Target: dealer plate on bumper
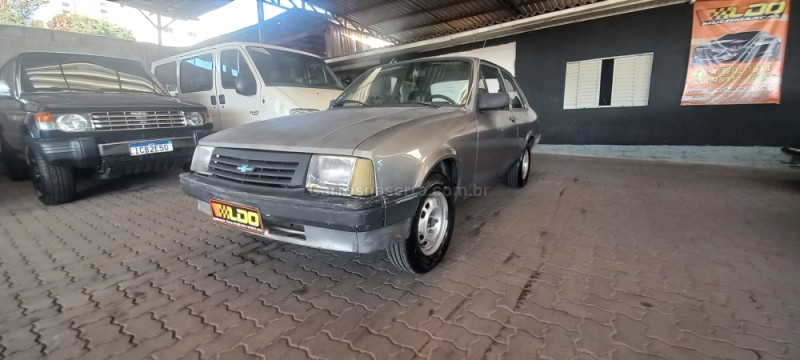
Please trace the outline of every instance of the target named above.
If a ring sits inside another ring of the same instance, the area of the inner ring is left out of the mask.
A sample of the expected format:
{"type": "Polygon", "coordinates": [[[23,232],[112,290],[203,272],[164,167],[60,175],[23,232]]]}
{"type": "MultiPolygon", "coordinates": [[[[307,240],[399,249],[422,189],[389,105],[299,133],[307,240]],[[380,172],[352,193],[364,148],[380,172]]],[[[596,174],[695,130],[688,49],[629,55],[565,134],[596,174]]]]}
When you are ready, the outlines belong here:
{"type": "Polygon", "coordinates": [[[173,152],[173,146],[172,141],[168,140],[160,140],[158,141],[154,141],[139,143],[135,143],[129,144],[130,154],[132,156],[138,156],[157,153],[173,152]]]}
{"type": "Polygon", "coordinates": [[[238,204],[213,199],[209,199],[212,221],[259,235],[264,235],[265,231],[263,221],[259,209],[238,204]]]}

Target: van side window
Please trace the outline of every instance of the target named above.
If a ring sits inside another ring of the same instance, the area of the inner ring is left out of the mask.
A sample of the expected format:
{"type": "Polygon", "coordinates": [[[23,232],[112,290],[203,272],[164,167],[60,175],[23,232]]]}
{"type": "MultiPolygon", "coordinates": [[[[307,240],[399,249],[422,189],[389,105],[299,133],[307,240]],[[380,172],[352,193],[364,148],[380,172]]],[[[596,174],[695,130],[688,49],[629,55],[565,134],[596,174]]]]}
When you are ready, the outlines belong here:
{"type": "Polygon", "coordinates": [[[516,84],[512,76],[508,72],[504,71],[502,73],[504,86],[506,91],[509,95],[511,103],[511,107],[514,109],[521,109],[525,108],[525,106],[516,84]]]}
{"type": "Polygon", "coordinates": [[[177,87],[178,83],[177,78],[177,64],[174,62],[169,62],[155,67],[154,72],[155,77],[164,85],[172,85],[177,87]]]}
{"type": "Polygon", "coordinates": [[[220,54],[220,62],[221,84],[224,89],[236,89],[236,80],[240,77],[247,77],[254,82],[255,80],[254,76],[242,53],[238,50],[223,50],[220,54]]]}
{"type": "Polygon", "coordinates": [[[181,60],[180,65],[180,89],[182,93],[188,93],[213,90],[214,83],[213,78],[214,61],[212,54],[208,53],[187,58],[181,60]]]}

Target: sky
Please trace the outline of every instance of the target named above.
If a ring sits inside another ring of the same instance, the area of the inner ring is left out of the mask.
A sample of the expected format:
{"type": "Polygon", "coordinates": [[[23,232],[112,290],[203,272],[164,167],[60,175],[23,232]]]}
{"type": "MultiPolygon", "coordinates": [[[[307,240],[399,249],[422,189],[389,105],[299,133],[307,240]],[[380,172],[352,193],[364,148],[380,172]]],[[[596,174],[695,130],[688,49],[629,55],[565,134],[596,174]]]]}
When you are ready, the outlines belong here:
{"type": "MultiPolygon", "coordinates": [[[[257,23],[257,0],[234,0],[229,4],[201,16],[198,21],[176,21],[171,25],[172,33],[163,33],[163,46],[190,46],[213,37],[243,28],[257,23]]],[[[104,18],[123,27],[133,31],[137,41],[144,42],[157,43],[158,36],[155,27],[136,9],[101,0],[53,0],[34,14],[34,19],[46,22],[67,9],[72,12],[96,18],[104,18]],[[64,3],[70,4],[65,8],[64,3]]],[[[285,10],[264,4],[265,18],[268,19],[281,13],[285,10]]],[[[162,17],[162,24],[168,23],[170,19],[162,17]]],[[[156,16],[151,16],[154,23],[156,16]]]]}

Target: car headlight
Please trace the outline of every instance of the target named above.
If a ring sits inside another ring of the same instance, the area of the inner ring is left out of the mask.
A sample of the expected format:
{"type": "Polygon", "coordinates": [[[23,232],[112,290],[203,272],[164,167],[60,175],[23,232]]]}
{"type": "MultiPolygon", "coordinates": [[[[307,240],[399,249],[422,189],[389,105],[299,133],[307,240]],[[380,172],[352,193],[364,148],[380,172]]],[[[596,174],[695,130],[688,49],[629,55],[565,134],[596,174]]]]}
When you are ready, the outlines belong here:
{"type": "Polygon", "coordinates": [[[80,114],[66,114],[54,115],[50,113],[40,112],[35,115],[37,124],[40,130],[58,130],[68,132],[82,132],[91,131],[92,127],[86,117],[80,114]]]}
{"type": "Polygon", "coordinates": [[[371,196],[375,194],[375,179],[373,163],[371,160],[362,158],[343,156],[313,155],[311,159],[306,181],[306,188],[310,191],[327,194],[357,196],[371,196]]]}
{"type": "Polygon", "coordinates": [[[208,169],[214,149],[214,147],[204,146],[196,146],[193,157],[191,165],[191,171],[203,174],[208,175],[210,174],[208,169]]]}
{"type": "Polygon", "coordinates": [[[306,113],[315,112],[320,111],[316,109],[302,108],[296,108],[290,110],[290,115],[294,115],[306,113]]]}
{"type": "Polygon", "coordinates": [[[188,126],[198,126],[203,124],[210,120],[210,114],[207,112],[204,114],[200,112],[188,112],[184,114],[188,126]]]}

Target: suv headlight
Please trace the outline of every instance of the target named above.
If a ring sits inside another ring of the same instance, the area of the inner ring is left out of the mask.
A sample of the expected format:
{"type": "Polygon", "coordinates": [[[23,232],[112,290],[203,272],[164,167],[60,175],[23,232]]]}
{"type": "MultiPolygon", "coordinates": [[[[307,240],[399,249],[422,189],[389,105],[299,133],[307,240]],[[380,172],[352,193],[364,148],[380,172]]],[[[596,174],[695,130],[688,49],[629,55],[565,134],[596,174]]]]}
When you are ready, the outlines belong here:
{"type": "Polygon", "coordinates": [[[208,169],[214,149],[214,147],[202,146],[197,145],[195,149],[191,165],[191,171],[203,174],[208,175],[210,174],[208,169]]]}
{"type": "Polygon", "coordinates": [[[309,191],[337,195],[362,196],[371,196],[375,194],[375,177],[373,164],[371,160],[362,158],[343,156],[313,155],[311,159],[307,176],[306,187],[309,191]]]}
{"type": "Polygon", "coordinates": [[[85,116],[81,114],[60,114],[54,115],[50,113],[40,112],[35,115],[37,125],[40,130],[58,130],[68,132],[85,132],[90,131],[93,129],[85,116]]]}
{"type": "Polygon", "coordinates": [[[210,121],[210,114],[207,112],[203,113],[199,112],[188,112],[184,114],[188,126],[197,126],[202,125],[208,121],[210,121]]]}
{"type": "Polygon", "coordinates": [[[294,115],[306,113],[315,112],[320,111],[316,109],[302,108],[296,108],[290,110],[290,115],[294,115]]]}

